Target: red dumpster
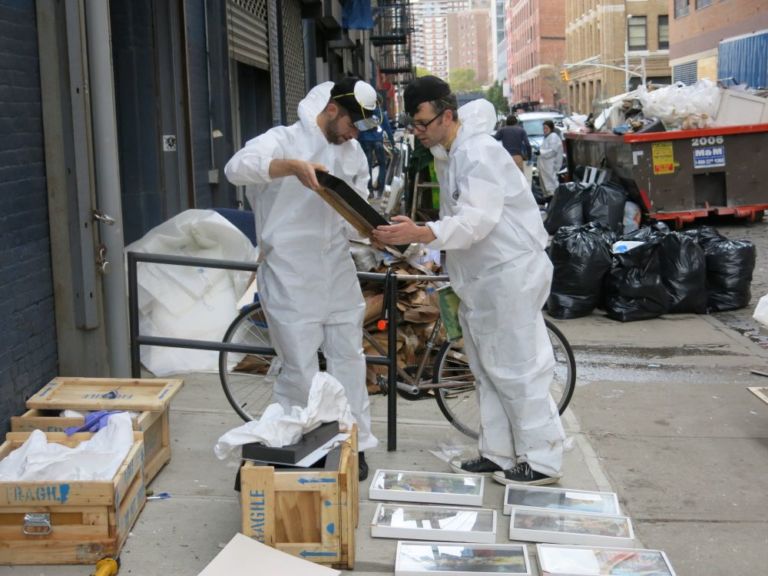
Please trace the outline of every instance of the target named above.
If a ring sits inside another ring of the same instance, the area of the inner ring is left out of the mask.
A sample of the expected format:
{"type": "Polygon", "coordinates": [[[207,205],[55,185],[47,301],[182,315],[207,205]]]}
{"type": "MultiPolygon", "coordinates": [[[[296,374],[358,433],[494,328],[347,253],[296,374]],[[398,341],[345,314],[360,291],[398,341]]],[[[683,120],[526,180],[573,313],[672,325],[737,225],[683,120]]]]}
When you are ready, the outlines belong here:
{"type": "Polygon", "coordinates": [[[653,219],[664,220],[677,227],[702,217],[728,214],[752,220],[763,218],[763,210],[768,209],[768,124],[621,135],[606,133],[566,133],[569,172],[573,174],[577,165],[609,169],[643,206],[643,210],[653,219]]]}

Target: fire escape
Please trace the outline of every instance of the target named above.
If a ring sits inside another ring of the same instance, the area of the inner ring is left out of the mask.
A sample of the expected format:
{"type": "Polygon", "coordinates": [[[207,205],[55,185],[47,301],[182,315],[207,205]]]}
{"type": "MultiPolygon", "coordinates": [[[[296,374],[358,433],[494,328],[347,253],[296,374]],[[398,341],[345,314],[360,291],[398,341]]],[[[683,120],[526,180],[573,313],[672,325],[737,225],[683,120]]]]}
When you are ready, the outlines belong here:
{"type": "Polygon", "coordinates": [[[392,86],[403,86],[415,76],[411,55],[411,42],[410,38],[413,31],[413,26],[410,0],[379,0],[379,4],[374,13],[374,27],[371,33],[370,41],[375,51],[374,57],[380,76],[380,83],[392,86]]]}

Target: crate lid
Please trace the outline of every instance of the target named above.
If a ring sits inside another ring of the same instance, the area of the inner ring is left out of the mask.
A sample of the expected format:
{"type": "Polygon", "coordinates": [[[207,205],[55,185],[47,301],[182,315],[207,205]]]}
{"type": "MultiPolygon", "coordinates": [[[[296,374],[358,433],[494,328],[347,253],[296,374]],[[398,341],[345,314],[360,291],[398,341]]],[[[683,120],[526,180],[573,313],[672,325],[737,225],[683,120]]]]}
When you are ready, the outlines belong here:
{"type": "Polygon", "coordinates": [[[105,410],[111,409],[141,411],[164,411],[173,397],[183,385],[183,379],[137,379],[56,377],[25,402],[27,408],[42,409],[105,410]]]}

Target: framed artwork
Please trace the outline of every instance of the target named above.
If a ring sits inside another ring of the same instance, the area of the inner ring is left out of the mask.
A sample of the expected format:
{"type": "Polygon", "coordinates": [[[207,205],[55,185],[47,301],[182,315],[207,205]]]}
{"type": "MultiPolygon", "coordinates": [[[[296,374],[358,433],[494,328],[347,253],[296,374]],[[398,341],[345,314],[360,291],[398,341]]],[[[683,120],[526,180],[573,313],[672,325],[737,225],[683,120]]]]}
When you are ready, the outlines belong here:
{"type": "Polygon", "coordinates": [[[513,544],[479,544],[436,542],[420,542],[400,541],[397,548],[395,568],[395,576],[423,576],[427,574],[438,574],[442,576],[477,576],[505,574],[525,576],[532,575],[526,546],[513,544]]]}
{"type": "Polygon", "coordinates": [[[381,469],[376,471],[369,488],[369,499],[374,500],[384,500],[446,504],[453,505],[481,506],[484,492],[484,477],[476,475],[414,471],[386,470],[381,469]]]}
{"type": "Polygon", "coordinates": [[[376,537],[454,542],[494,543],[496,534],[496,511],[491,509],[465,508],[422,505],[408,505],[392,503],[380,503],[377,507],[371,525],[371,536],[376,537]]]}
{"type": "Polygon", "coordinates": [[[503,511],[505,515],[511,513],[512,508],[524,506],[533,507],[558,509],[575,512],[615,515],[621,515],[617,495],[609,492],[596,492],[546,487],[506,485],[503,511]]]}
{"type": "Polygon", "coordinates": [[[585,547],[579,546],[559,546],[544,544],[537,544],[538,560],[543,576],[676,576],[664,551],[641,549],[585,547]]]}
{"type": "Polygon", "coordinates": [[[632,546],[634,542],[634,534],[630,519],[624,516],[575,513],[551,509],[527,508],[513,508],[511,511],[509,536],[511,540],[561,544],[604,546],[632,546]]]}
{"type": "MultiPolygon", "coordinates": [[[[363,235],[370,238],[373,228],[390,223],[370,205],[359,193],[343,180],[326,172],[316,170],[315,173],[321,188],[316,192],[343,217],[363,235]]],[[[393,247],[401,253],[407,249],[409,245],[399,245],[393,247]]]]}

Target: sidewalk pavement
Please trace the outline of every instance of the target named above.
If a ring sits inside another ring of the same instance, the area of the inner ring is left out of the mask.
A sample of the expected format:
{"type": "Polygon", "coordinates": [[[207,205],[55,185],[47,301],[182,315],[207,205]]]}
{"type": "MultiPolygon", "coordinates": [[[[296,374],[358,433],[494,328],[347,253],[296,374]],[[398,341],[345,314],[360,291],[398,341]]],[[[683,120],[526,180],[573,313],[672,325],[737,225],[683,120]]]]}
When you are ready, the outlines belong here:
{"type": "MultiPolygon", "coordinates": [[[[563,421],[573,447],[565,456],[563,487],[618,492],[623,512],[632,517],[640,547],[665,549],[678,575],[713,576],[762,572],[768,564],[768,407],[747,391],[746,386],[767,386],[768,379],[750,374],[750,368],[768,368],[768,352],[707,316],[680,315],[624,325],[594,314],[586,318],[557,322],[576,349],[580,385],[563,421]]],[[[121,576],[197,575],[241,527],[237,492],[233,489],[237,460],[218,461],[212,447],[222,433],[242,423],[227,403],[216,374],[187,374],[184,387],[171,404],[172,459],[150,486],[156,492],[169,491],[171,499],[148,501],[121,554],[121,576]]],[[[397,452],[386,452],[386,396],[371,396],[373,427],[381,446],[366,453],[372,473],[360,489],[360,512],[354,573],[372,576],[393,574],[396,540],[371,539],[369,525],[376,503],[367,499],[368,484],[376,468],[447,471],[449,466],[430,452],[445,445],[464,446],[470,455],[475,449],[470,440],[453,430],[431,399],[414,402],[398,399],[397,452]]],[[[92,574],[93,566],[0,567],[0,576],[76,576],[92,574]]],[[[508,517],[501,514],[504,487],[489,480],[483,505],[498,510],[497,543],[508,542],[508,517]]]]}

